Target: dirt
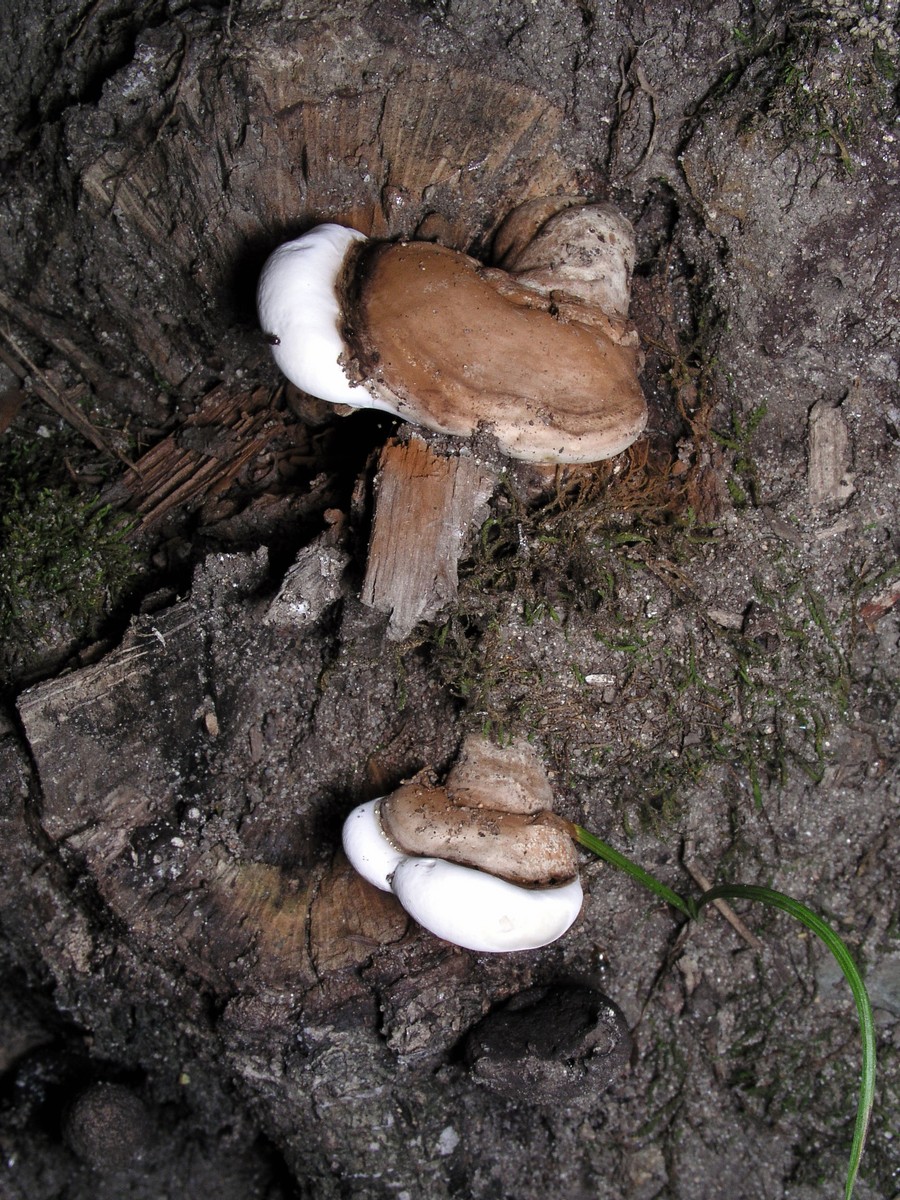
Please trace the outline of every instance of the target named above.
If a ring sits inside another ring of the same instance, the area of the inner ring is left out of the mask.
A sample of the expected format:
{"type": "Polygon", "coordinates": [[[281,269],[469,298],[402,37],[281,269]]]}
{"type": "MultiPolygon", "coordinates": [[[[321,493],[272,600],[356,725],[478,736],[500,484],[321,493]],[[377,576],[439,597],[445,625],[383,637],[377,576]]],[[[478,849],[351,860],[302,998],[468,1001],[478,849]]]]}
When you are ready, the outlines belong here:
{"type": "Polygon", "coordinates": [[[856,1194],[864,1200],[900,1196],[900,948],[898,918],[899,440],[897,27],[890,7],[617,6],[581,2],[279,5],[248,1],[225,6],[46,4],[4,38],[3,347],[0,452],[40,444],[75,473],[79,502],[100,494],[155,517],[134,530],[138,582],[76,633],[60,617],[15,649],[0,725],[2,787],[0,1133],[12,1196],[153,1197],[206,1189],[225,1197],[554,1197],[815,1200],[841,1191],[858,1092],[859,1046],[850,991],[816,938],[772,910],[738,905],[747,935],[710,910],[693,926],[624,875],[583,855],[584,911],[566,938],[538,952],[480,956],[440,943],[354,875],[337,848],[344,815],[424,768],[445,772],[469,730],[529,737],[551,772],[557,808],[681,891],[697,895],[697,878],[772,886],[814,907],[841,933],[863,970],[875,1008],[880,1063],[874,1122],[856,1194]],[[646,440],[611,464],[537,483],[510,463],[461,562],[457,600],[399,642],[386,637],[388,617],[360,603],[377,454],[393,422],[339,417],[283,392],[253,323],[252,286],[267,251],[315,220],[342,219],[381,236],[411,236],[429,217],[450,244],[489,257],[491,232],[519,199],[570,189],[615,202],[634,223],[639,247],[632,310],[647,358],[642,382],[652,411],[646,440]],[[207,395],[272,395],[272,422],[255,422],[244,467],[154,510],[128,471],[46,409],[40,389],[72,397],[108,442],[132,459],[164,440],[202,466],[244,451],[239,421],[199,440],[195,415],[207,395]],[[572,995],[602,1018],[601,1055],[585,1028],[552,1027],[572,995]],[[536,1024],[520,1057],[503,1030],[516,1012],[536,1024]]]}

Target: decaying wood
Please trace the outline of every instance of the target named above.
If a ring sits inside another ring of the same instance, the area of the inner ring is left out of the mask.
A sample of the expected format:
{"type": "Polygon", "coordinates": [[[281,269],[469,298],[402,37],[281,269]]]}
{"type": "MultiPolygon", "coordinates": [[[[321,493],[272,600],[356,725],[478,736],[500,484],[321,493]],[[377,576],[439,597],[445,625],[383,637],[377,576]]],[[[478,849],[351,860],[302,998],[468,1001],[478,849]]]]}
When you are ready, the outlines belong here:
{"type": "Polygon", "coordinates": [[[264,620],[267,624],[284,628],[301,628],[315,623],[329,605],[335,602],[342,594],[344,574],[351,560],[348,553],[335,544],[331,530],[302,550],[286,575],[276,596],[269,606],[264,620]]]}
{"type": "Polygon", "coordinates": [[[379,946],[398,941],[409,927],[409,918],[393,894],[376,889],[363,880],[341,853],[332,868],[323,879],[316,893],[310,912],[309,938],[314,965],[319,975],[357,964],[379,946]]]}
{"type": "MultiPolygon", "coordinates": [[[[383,644],[381,616],[348,598],[341,619],[320,630],[264,621],[272,579],[237,603],[239,562],[206,587],[210,601],[138,619],[119,653],[23,697],[22,722],[0,739],[0,766],[23,729],[33,740],[0,788],[0,883],[7,999],[26,977],[42,991],[36,1033],[53,1055],[11,1063],[3,1158],[12,1191],[36,1199],[207,1194],[233,1200],[294,1194],[328,1200],[380,1197],[732,1196],[827,1193],[818,1167],[846,1149],[846,1097],[821,1087],[803,1112],[784,1111],[784,1030],[746,1046],[771,998],[767,966],[710,934],[696,991],[661,977],[637,1039],[632,1075],[605,1105],[591,1073],[573,1103],[551,1105],[547,1063],[571,1080],[570,1054],[556,1037],[563,994],[535,1002],[543,1021],[506,1054],[480,1032],[464,1062],[459,1043],[487,1009],[506,1022],[505,998],[570,971],[603,969],[633,1022],[672,935],[670,914],[651,904],[634,919],[631,885],[590,867],[587,919],[561,947],[495,959],[454,951],[391,917],[332,861],[344,811],[432,761],[447,764],[477,704],[461,709],[425,652],[383,644]],[[80,1074],[138,1077],[167,1114],[157,1160],[120,1183],[87,1173],[52,1136],[61,1088],[37,1105],[42,1073],[74,1057],[80,1074]],[[774,1091],[779,1130],[747,1115],[746,1068],[774,1091]],[[262,1146],[256,1171],[234,1173],[232,1151],[262,1146]],[[232,1120],[239,1100],[255,1120],[232,1120]],[[553,1054],[533,1053],[547,1031],[553,1054]]],[[[270,249],[319,220],[344,220],[393,237],[426,234],[480,253],[509,207],[547,192],[620,193],[641,222],[643,319],[665,331],[648,361],[657,428],[677,436],[671,390],[695,437],[683,445],[685,475],[712,506],[716,466],[701,467],[718,373],[686,370],[679,334],[698,316],[690,275],[710,279],[709,313],[727,307],[719,354],[747,384],[747,405],[774,397],[773,419],[790,437],[765,465],[784,504],[767,520],[825,602],[847,607],[830,555],[805,556],[795,527],[797,423],[811,379],[840,378],[857,362],[872,390],[853,433],[870,519],[885,525],[892,493],[874,467],[889,467],[891,264],[884,251],[897,203],[881,108],[863,102],[860,144],[883,147],[852,177],[807,143],[772,154],[773,122],[741,118],[759,110],[760,72],[746,70],[724,97],[707,84],[721,73],[727,6],[363,4],[116,5],[76,1],[17,8],[7,61],[0,286],[35,313],[56,315],[46,360],[19,338],[53,385],[75,346],[155,400],[124,407],[155,426],[197,407],[216,379],[277,385],[252,313],[256,275],[270,249]],[[724,281],[723,255],[740,270],[724,281]]],[[[668,604],[632,570],[616,573],[613,606],[628,627],[671,626],[670,637],[625,657],[594,604],[528,630],[510,614],[508,682],[498,686],[501,718],[522,681],[520,723],[565,756],[568,802],[602,828],[611,806],[642,807],[669,747],[709,741],[704,702],[680,741],[643,704],[644,681],[657,666],[679,688],[698,596],[724,613],[746,612],[748,572],[734,569],[761,549],[755,512],[726,524],[721,541],[689,552],[695,602],[668,604]],[[564,633],[572,662],[601,682],[621,658],[630,683],[595,701],[549,662],[564,633]],[[527,704],[534,669],[552,681],[547,703],[527,704]],[[587,762],[582,746],[611,745],[614,768],[587,762]]],[[[853,641],[853,729],[836,722],[829,757],[841,773],[814,785],[796,768],[733,838],[741,784],[734,770],[686,788],[683,824],[704,830],[706,854],[731,853],[739,876],[772,861],[802,890],[823,882],[867,922],[863,948],[873,983],[896,1011],[889,924],[894,905],[889,739],[889,614],[874,637],[853,641]]],[[[128,477],[148,519],[200,503],[244,445],[226,422],[172,437],[155,474],[128,477]]],[[[856,1064],[816,955],[790,955],[806,994],[821,997],[813,1024],[819,1050],[840,1078],[856,1064]]],[[[891,543],[859,530],[841,548],[876,572],[860,617],[896,602],[884,569],[891,543]]],[[[753,669],[775,685],[808,658],[763,648],[753,669]]],[[[715,653],[705,676],[721,683],[734,666],[698,620],[698,654],[715,653]]],[[[789,1061],[804,1061],[805,1014],[796,1005],[787,1028],[789,1061]]],[[[889,1155],[875,1138],[868,1183],[889,1185],[889,1155]]],[[[266,448],[215,502],[217,508],[271,459],[266,448]]],[[[605,537],[577,567],[586,585],[609,552],[605,537]]],[[[784,577],[784,558],[761,558],[761,583],[784,577]]],[[[637,858],[663,853],[648,830],[634,840],[637,858]]],[[[269,435],[247,406],[243,438],[269,435]]],[[[861,38],[844,46],[867,63],[861,38]]]]}
{"type": "MultiPolygon", "coordinates": [[[[461,249],[487,244],[500,219],[523,198],[576,187],[576,175],[559,150],[563,113],[536,90],[451,65],[440,70],[394,46],[378,44],[338,16],[328,28],[273,38],[267,21],[247,24],[237,55],[196,17],[183,28],[166,26],[144,47],[125,122],[111,117],[102,145],[78,128],[71,135],[86,151],[60,164],[80,198],[76,236],[95,248],[85,264],[92,278],[75,280],[63,261],[50,260],[39,291],[26,288],[20,295],[32,309],[59,314],[53,337],[77,346],[77,330],[62,314],[68,307],[117,334],[107,343],[103,367],[115,377],[142,375],[151,392],[155,380],[194,398],[207,385],[209,363],[237,338],[262,361],[266,350],[251,331],[257,271],[270,248],[312,222],[332,219],[378,236],[412,236],[425,219],[440,220],[444,240],[461,249]],[[340,41],[340,85],[335,87],[336,42],[340,41]],[[235,329],[232,307],[239,308],[243,328],[235,329]]],[[[99,104],[101,112],[117,101],[112,93],[99,104]]],[[[78,123],[95,120],[89,105],[78,123]]]]}
{"type": "MultiPolygon", "coordinates": [[[[137,943],[160,962],[182,964],[216,994],[224,994],[240,984],[249,956],[254,964],[254,987],[309,989],[323,973],[366,961],[373,947],[400,938],[408,920],[392,897],[381,897],[340,859],[332,871],[325,864],[304,872],[270,861],[260,861],[234,838],[203,837],[202,826],[212,816],[209,799],[186,813],[178,792],[184,785],[178,764],[184,754],[211,762],[235,733],[220,686],[191,665],[210,634],[197,608],[186,602],[135,628],[116,651],[97,664],[32,689],[20,700],[20,713],[41,774],[44,802],[41,821],[49,838],[93,877],[99,894],[137,943]],[[145,701],[161,683],[171,698],[161,711],[145,701]],[[219,716],[211,698],[219,693],[219,716]]],[[[278,824],[269,818],[268,837],[278,824]]],[[[251,673],[240,684],[251,687],[251,673]]]]}
{"type": "Polygon", "coordinates": [[[430,619],[457,597],[457,566],[469,529],[476,523],[479,509],[488,501],[496,483],[496,476],[467,449],[439,454],[419,436],[413,436],[407,441],[391,440],[382,452],[378,476],[375,518],[361,600],[370,607],[390,615],[387,633],[392,640],[404,639],[419,621],[430,619]]]}
{"type": "Polygon", "coordinates": [[[810,503],[814,506],[832,505],[844,503],[856,491],[850,473],[851,449],[848,429],[840,408],[823,399],[812,407],[809,417],[809,439],[808,484],[810,503]]]}
{"type": "Polygon", "coordinates": [[[106,491],[103,500],[134,511],[140,515],[139,530],[148,529],[179,507],[226,490],[246,466],[284,431],[284,424],[273,408],[273,393],[270,388],[260,387],[251,392],[236,392],[222,384],[208,394],[197,411],[189,416],[178,430],[159,442],[140,458],[126,474],[106,491]]]}

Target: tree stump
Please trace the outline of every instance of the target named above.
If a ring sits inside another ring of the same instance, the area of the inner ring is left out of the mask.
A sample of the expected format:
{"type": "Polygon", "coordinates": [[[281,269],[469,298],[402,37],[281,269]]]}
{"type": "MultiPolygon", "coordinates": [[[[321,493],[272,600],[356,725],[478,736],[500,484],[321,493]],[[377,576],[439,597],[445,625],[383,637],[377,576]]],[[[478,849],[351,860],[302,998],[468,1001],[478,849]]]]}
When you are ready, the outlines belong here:
{"type": "MultiPolygon", "coordinates": [[[[410,928],[397,904],[360,881],[335,851],[341,820],[351,804],[453,755],[458,741],[452,702],[420,663],[398,676],[395,654],[382,637],[401,638],[452,600],[467,528],[478,519],[496,478],[470,447],[439,448],[417,437],[391,442],[382,455],[369,563],[360,606],[341,520],[273,587],[265,554],[212,556],[186,601],[136,619],[118,647],[94,664],[28,692],[19,705],[42,794],[39,819],[13,789],[8,794],[9,847],[27,844],[29,819],[61,867],[55,883],[11,859],[8,875],[26,929],[40,928],[41,949],[102,1058],[150,1062],[148,1040],[165,1029],[167,1055],[194,1061],[193,1074],[234,1078],[300,1185],[328,1198],[356,1177],[363,1195],[387,1163],[397,1187],[446,1195],[441,1155],[425,1170],[407,1118],[396,1119],[397,1062],[438,1063],[491,1004],[534,982],[532,961],[476,961],[410,928]],[[80,879],[91,901],[64,908],[68,877],[80,879]],[[122,1034],[117,1013],[144,1011],[133,1034],[122,1034]],[[332,611],[339,626],[335,644],[317,624],[332,611]],[[169,1025],[158,1015],[166,995],[177,1018],[169,1025]],[[382,1117],[372,1108],[371,1088],[385,1097],[382,1117]]],[[[190,11],[141,33],[135,57],[109,75],[96,102],[74,105],[35,148],[16,184],[28,231],[0,232],[7,317],[37,363],[51,359],[83,386],[94,425],[131,418],[144,445],[160,427],[167,433],[109,487],[107,499],[131,504],[148,534],[189,506],[202,515],[283,430],[286,414],[266,412],[278,380],[255,323],[254,293],[258,269],[273,246],[320,220],[335,220],[379,236],[437,236],[455,248],[484,250],[507,210],[530,196],[572,190],[577,175],[562,152],[563,110],[519,82],[397,38],[401,25],[335,14],[311,23],[254,11],[234,19],[190,11]],[[44,187],[51,163],[59,186],[44,187]]],[[[462,1072],[449,1085],[418,1078],[408,1110],[431,1148],[448,1125],[447,1111],[476,1086],[462,1072]]],[[[336,504],[333,489],[311,480],[304,520],[336,504]]],[[[94,8],[82,5],[68,34],[77,41],[95,31],[94,8]]],[[[149,1161],[142,1171],[158,1185],[162,1166],[149,1161]]]]}

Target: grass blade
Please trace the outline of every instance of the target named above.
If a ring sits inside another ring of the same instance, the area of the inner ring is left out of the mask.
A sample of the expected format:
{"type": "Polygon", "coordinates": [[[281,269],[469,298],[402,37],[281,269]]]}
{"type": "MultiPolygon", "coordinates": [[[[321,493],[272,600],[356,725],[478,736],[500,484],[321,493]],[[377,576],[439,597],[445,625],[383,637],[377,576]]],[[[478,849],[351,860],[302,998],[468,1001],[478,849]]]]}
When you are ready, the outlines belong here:
{"type": "Polygon", "coordinates": [[[682,897],[624,855],[578,825],[571,825],[571,833],[575,841],[604,861],[621,870],[689,918],[696,919],[701,909],[716,900],[749,899],[782,910],[812,931],[826,946],[840,967],[851,989],[858,1014],[862,1047],[862,1065],[858,1105],[844,1194],[845,1200],[851,1200],[868,1131],[873,1106],[876,1072],[876,1049],[873,1012],[864,981],[846,945],[828,924],[804,904],[770,888],[750,885],[718,885],[702,893],[697,902],[689,897],[682,897]]]}
{"type": "Polygon", "coordinates": [[[682,897],[628,858],[580,826],[574,825],[573,836],[576,841],[601,859],[626,873],[649,890],[691,919],[696,918],[697,910],[692,900],[682,897]]]}
{"type": "Polygon", "coordinates": [[[726,884],[714,887],[701,895],[696,904],[697,910],[717,899],[731,900],[742,899],[754,900],[786,912],[812,931],[826,946],[840,967],[851,989],[858,1014],[862,1047],[862,1066],[858,1106],[844,1195],[846,1200],[851,1198],[868,1130],[874,1099],[876,1068],[876,1052],[874,1022],[870,1000],[861,975],[846,945],[830,926],[805,905],[781,893],[765,887],[726,884]]]}

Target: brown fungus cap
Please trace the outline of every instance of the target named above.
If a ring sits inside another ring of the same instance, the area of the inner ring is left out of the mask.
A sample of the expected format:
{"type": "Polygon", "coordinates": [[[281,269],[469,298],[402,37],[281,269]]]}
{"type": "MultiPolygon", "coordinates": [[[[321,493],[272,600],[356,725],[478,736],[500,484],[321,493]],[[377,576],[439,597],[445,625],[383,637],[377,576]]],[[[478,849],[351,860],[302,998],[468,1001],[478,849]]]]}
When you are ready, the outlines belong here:
{"type": "Polygon", "coordinates": [[[484,871],[520,885],[540,887],[569,881],[577,875],[577,856],[567,823],[553,813],[545,810],[534,814],[513,813],[454,805],[444,788],[429,788],[410,782],[380,802],[379,815],[385,834],[404,854],[440,858],[484,871]]]}
{"type": "Polygon", "coordinates": [[[560,305],[502,271],[488,269],[467,256],[432,243],[365,243],[350,251],[341,284],[347,374],[410,421],[444,433],[467,437],[484,428],[494,435],[503,453],[530,462],[592,462],[618,454],[640,435],[646,423],[646,406],[638,380],[640,352],[620,321],[581,303],[560,305]]]}
{"type": "Polygon", "coordinates": [[[613,206],[606,204],[569,206],[552,214],[523,246],[513,245],[504,254],[502,266],[514,274],[517,281],[558,301],[573,300],[600,310],[608,316],[626,321],[630,301],[631,280],[636,251],[632,226],[613,206]]]}
{"type": "Polygon", "coordinates": [[[459,805],[528,814],[553,807],[553,794],[542,763],[531,745],[523,739],[516,739],[501,747],[479,734],[471,734],[465,739],[459,758],[446,779],[446,789],[452,802],[459,805]]]}

